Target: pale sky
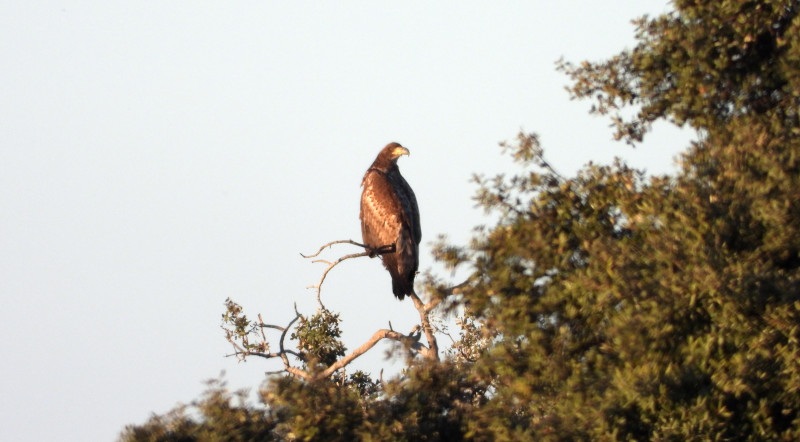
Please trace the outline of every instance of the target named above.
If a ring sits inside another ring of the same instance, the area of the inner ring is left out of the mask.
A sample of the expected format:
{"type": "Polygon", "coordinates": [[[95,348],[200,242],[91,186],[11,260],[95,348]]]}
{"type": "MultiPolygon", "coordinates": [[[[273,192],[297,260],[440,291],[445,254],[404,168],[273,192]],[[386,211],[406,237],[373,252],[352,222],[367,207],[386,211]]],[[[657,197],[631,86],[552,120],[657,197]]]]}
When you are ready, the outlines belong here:
{"type": "MultiPolygon", "coordinates": [[[[307,314],[315,312],[314,293],[304,287],[316,283],[324,267],[300,258],[330,240],[360,238],[358,214],[361,176],[384,145],[396,140],[412,151],[399,165],[419,199],[423,237],[421,269],[431,268],[430,243],[441,233],[462,244],[476,225],[490,221],[474,206],[472,173],[494,174],[516,170],[496,144],[514,138],[520,129],[538,133],[552,164],[568,175],[590,160],[606,164],[618,155],[653,174],[673,171],[675,154],[686,147],[691,134],[663,125],[636,151],[613,140],[608,120],[587,114],[590,103],[570,101],[564,88],[569,80],[555,70],[555,60],[599,60],[633,45],[632,18],[666,11],[665,1],[392,2],[162,1],[48,1],[8,0],[0,4],[0,286],[3,319],[0,323],[0,441],[98,441],[115,439],[123,427],[197,398],[207,380],[224,372],[231,388],[255,388],[278,363],[258,360],[237,364],[219,327],[225,298],[237,300],[252,318],[259,312],[267,322],[287,323],[294,303],[307,314]]],[[[376,259],[346,261],[329,275],[323,295],[328,307],[341,313],[346,344],[353,349],[390,321],[397,330],[408,332],[418,319],[410,301],[399,302],[391,295],[390,278],[376,259]]],[[[354,366],[376,373],[386,364],[381,345],[354,366]]],[[[326,253],[328,259],[359,251],[343,245],[326,253]]]]}

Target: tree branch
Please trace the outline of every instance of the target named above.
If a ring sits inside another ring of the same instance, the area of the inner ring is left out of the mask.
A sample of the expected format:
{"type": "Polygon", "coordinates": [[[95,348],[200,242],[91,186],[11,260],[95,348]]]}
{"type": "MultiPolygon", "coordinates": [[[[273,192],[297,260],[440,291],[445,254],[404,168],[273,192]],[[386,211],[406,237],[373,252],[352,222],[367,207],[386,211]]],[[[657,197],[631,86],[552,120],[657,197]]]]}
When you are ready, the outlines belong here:
{"type": "MultiPolygon", "coordinates": [[[[300,254],[305,258],[313,258],[319,256],[323,250],[336,244],[349,244],[358,246],[363,248],[367,251],[361,253],[346,255],[332,262],[321,260],[316,260],[312,262],[325,262],[328,266],[323,273],[319,283],[307,288],[313,288],[317,290],[317,301],[321,309],[326,309],[321,300],[321,288],[327,275],[336,265],[345,260],[365,256],[374,256],[386,253],[392,253],[396,250],[394,244],[382,246],[376,249],[366,245],[350,240],[336,240],[328,243],[320,247],[316,253],[308,255],[300,254]]],[[[432,300],[427,303],[423,303],[416,293],[412,293],[410,296],[417,311],[419,312],[422,328],[428,342],[427,349],[418,351],[423,356],[432,360],[439,360],[438,347],[434,331],[429,318],[430,312],[440,304],[443,298],[437,298],[432,300]]],[[[450,291],[450,295],[468,282],[466,281],[454,287],[450,291]]]]}
{"type": "Polygon", "coordinates": [[[301,253],[302,258],[310,258],[317,257],[324,249],[332,246],[336,244],[342,244],[342,243],[355,245],[369,250],[369,247],[363,244],[350,240],[337,240],[328,243],[320,247],[316,253],[309,255],[305,255],[301,253]]]}
{"type": "MultiPolygon", "coordinates": [[[[293,323],[297,321],[301,316],[299,312],[295,303],[294,307],[296,315],[288,324],[284,329],[281,334],[279,341],[279,353],[282,360],[287,371],[292,370],[289,360],[287,356],[287,351],[284,347],[284,342],[286,334],[291,327],[293,323]]],[[[291,353],[295,355],[302,360],[301,356],[293,352],[291,353]]]]}
{"type": "Polygon", "coordinates": [[[388,329],[380,329],[374,333],[370,339],[344,357],[328,367],[324,370],[315,375],[315,378],[324,378],[329,376],[338,370],[346,366],[360,356],[368,351],[383,339],[390,339],[407,344],[413,350],[421,354],[425,354],[428,349],[418,341],[418,337],[415,337],[413,331],[407,335],[388,329]]]}
{"type": "MultiPolygon", "coordinates": [[[[286,372],[303,379],[310,380],[325,378],[344,368],[357,358],[371,349],[379,342],[384,339],[394,340],[404,345],[410,351],[418,354],[431,361],[439,361],[439,349],[435,334],[436,330],[430,320],[430,314],[448,296],[460,292],[462,288],[468,284],[469,279],[447,290],[439,290],[440,294],[425,304],[415,292],[408,294],[419,314],[421,325],[417,325],[408,335],[393,330],[389,322],[389,328],[376,331],[368,340],[345,356],[322,370],[309,371],[292,366],[289,355],[305,362],[302,353],[284,348],[286,335],[296,321],[302,317],[295,304],[295,317],[284,327],[272,324],[265,324],[260,314],[258,323],[251,325],[251,332],[260,331],[262,342],[258,345],[249,345],[245,335],[242,346],[236,343],[235,336],[241,336],[229,331],[227,338],[234,348],[234,353],[226,356],[235,356],[243,360],[248,356],[255,356],[267,359],[280,358],[284,366],[283,370],[269,373],[286,372]],[[280,333],[278,341],[279,351],[269,352],[265,328],[277,329],[280,333]],[[427,341],[427,346],[419,341],[423,332],[427,341]]],[[[308,255],[300,254],[305,258],[314,258],[320,255],[322,251],[336,244],[349,244],[364,248],[365,252],[346,255],[332,261],[318,259],[311,262],[323,262],[328,266],[323,273],[318,284],[308,287],[316,289],[318,303],[321,309],[326,309],[321,300],[321,289],[328,273],[337,265],[346,260],[366,256],[373,256],[395,252],[394,244],[374,248],[349,240],[338,240],[323,245],[316,253],[308,255]]]]}
{"type": "Polygon", "coordinates": [[[430,323],[429,316],[430,311],[441,301],[436,302],[432,301],[427,305],[422,302],[415,292],[413,292],[408,295],[412,300],[416,309],[419,313],[422,328],[428,342],[427,352],[423,355],[432,361],[439,361],[438,349],[438,345],[433,328],[430,323]]]}
{"type": "Polygon", "coordinates": [[[264,332],[264,328],[270,328],[282,331],[278,341],[279,351],[275,352],[256,351],[249,349],[249,345],[242,346],[236,343],[232,332],[227,331],[226,338],[234,348],[234,353],[226,355],[226,357],[234,356],[243,361],[248,356],[255,356],[267,359],[278,358],[282,360],[284,366],[284,370],[291,373],[299,370],[291,366],[288,355],[293,356],[300,360],[304,360],[303,356],[294,350],[289,350],[285,348],[285,341],[286,335],[293,325],[301,316],[295,304],[295,310],[296,316],[284,327],[264,323],[260,314],[258,315],[259,321],[257,325],[261,334],[262,342],[257,348],[269,349],[266,336],[264,332]]]}
{"type": "Polygon", "coordinates": [[[321,262],[329,265],[322,274],[320,281],[316,285],[308,286],[309,289],[316,289],[316,293],[317,301],[321,309],[326,309],[321,300],[321,291],[322,285],[328,273],[337,265],[343,261],[354,258],[369,256],[371,257],[387,253],[392,253],[396,250],[394,244],[381,246],[382,247],[375,248],[350,240],[336,240],[323,245],[315,254],[307,255],[301,254],[305,259],[318,257],[323,250],[336,244],[352,244],[363,248],[367,251],[361,253],[345,255],[332,262],[324,260],[315,260],[311,263],[321,262]]]}
{"type": "Polygon", "coordinates": [[[278,374],[283,372],[287,372],[295,376],[308,380],[325,378],[330,376],[335,372],[347,366],[354,360],[368,351],[372,348],[379,342],[384,339],[394,340],[407,345],[409,349],[427,357],[429,349],[419,342],[419,337],[416,333],[417,327],[407,335],[401,333],[393,330],[385,329],[381,329],[375,332],[370,339],[341,359],[319,372],[313,374],[299,368],[290,366],[286,360],[286,354],[290,354],[300,358],[300,355],[291,350],[285,350],[281,345],[281,351],[272,353],[255,352],[243,349],[237,344],[232,342],[236,350],[234,353],[226,356],[255,356],[267,359],[279,357],[284,360],[284,369],[278,371],[268,372],[268,374],[278,374]]]}

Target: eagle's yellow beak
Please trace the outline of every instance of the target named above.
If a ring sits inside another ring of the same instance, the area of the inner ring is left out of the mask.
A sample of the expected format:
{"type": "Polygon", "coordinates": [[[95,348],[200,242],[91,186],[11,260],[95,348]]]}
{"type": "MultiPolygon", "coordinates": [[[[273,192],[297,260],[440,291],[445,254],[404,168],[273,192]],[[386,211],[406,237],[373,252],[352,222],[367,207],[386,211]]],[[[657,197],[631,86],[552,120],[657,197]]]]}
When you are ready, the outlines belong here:
{"type": "Polygon", "coordinates": [[[397,146],[392,152],[392,156],[396,158],[402,155],[409,155],[410,157],[410,151],[404,147],[400,146],[397,146]]]}

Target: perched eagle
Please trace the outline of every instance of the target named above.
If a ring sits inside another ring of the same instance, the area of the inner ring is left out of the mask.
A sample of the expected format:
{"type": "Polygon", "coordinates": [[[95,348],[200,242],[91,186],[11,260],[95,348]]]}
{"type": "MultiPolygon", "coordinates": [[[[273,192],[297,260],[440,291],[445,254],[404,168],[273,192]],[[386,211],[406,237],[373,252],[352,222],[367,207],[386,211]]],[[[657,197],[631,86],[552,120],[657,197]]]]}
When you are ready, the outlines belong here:
{"type": "Polygon", "coordinates": [[[414,293],[413,284],[419,261],[418,248],[421,238],[421,232],[418,205],[412,189],[400,173],[396,160],[402,155],[409,155],[409,150],[397,143],[393,142],[384,147],[363,177],[360,216],[363,242],[374,250],[386,246],[390,251],[380,254],[383,264],[391,275],[393,293],[401,301],[405,295],[414,293]]]}

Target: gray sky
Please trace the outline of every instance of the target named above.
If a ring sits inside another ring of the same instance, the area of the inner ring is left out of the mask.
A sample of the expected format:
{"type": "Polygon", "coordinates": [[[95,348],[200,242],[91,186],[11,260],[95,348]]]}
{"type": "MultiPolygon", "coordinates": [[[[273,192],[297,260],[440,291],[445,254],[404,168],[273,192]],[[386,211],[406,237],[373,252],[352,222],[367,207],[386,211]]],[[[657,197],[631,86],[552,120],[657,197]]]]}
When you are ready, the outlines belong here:
{"type": "MultiPolygon", "coordinates": [[[[687,145],[690,134],[662,126],[636,151],[612,140],[607,120],[587,115],[589,103],[568,101],[567,78],[553,69],[555,60],[601,59],[633,45],[632,17],[666,11],[665,1],[620,1],[490,2],[348,2],[347,9],[330,2],[216,1],[6,1],[0,4],[0,290],[3,318],[0,322],[0,440],[111,440],[125,426],[197,398],[207,380],[225,371],[231,388],[255,387],[276,364],[255,360],[242,364],[223,356],[230,351],[219,327],[224,301],[229,296],[269,322],[286,323],[295,303],[306,313],[314,312],[314,293],[304,287],[316,283],[323,268],[299,257],[330,240],[360,238],[358,215],[361,177],[380,149],[391,140],[400,142],[412,151],[399,165],[419,199],[423,234],[421,269],[432,267],[428,243],[441,233],[462,244],[474,226],[488,221],[472,202],[471,174],[514,171],[509,159],[499,155],[498,141],[513,140],[519,130],[538,132],[552,164],[569,174],[589,160],[606,164],[616,155],[655,174],[672,171],[674,154],[687,145]]],[[[410,302],[397,302],[391,294],[389,276],[375,259],[342,263],[328,278],[323,296],[329,308],[341,312],[346,345],[352,349],[390,321],[397,330],[409,331],[417,318],[410,302]]],[[[357,362],[356,367],[377,372],[384,364],[384,345],[357,362]]],[[[330,259],[357,250],[343,246],[324,255],[330,259]]]]}

